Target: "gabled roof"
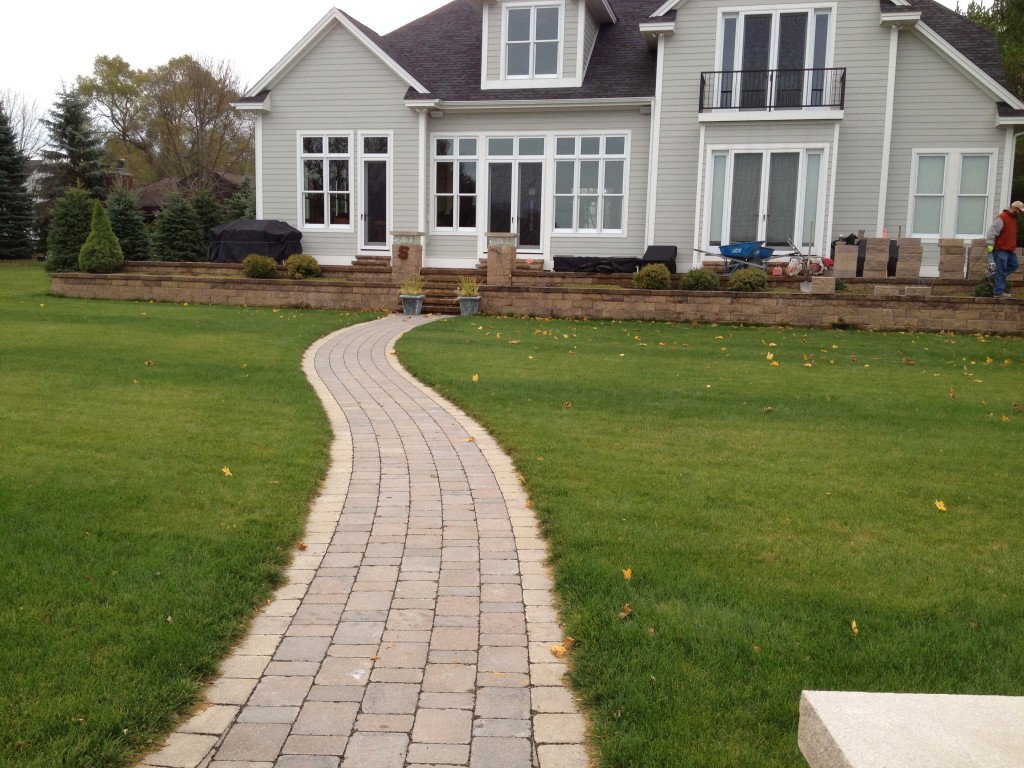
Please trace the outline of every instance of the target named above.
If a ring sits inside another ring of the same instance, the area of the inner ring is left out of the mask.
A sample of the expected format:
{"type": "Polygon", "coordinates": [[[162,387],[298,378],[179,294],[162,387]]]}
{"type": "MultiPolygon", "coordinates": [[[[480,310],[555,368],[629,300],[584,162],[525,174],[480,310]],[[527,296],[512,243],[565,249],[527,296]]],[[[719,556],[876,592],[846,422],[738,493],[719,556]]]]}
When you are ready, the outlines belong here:
{"type": "MultiPolygon", "coordinates": [[[[615,0],[616,24],[602,24],[581,88],[501,90],[482,90],[480,86],[482,31],[480,12],[467,0],[455,0],[447,5],[384,36],[384,40],[399,59],[405,62],[427,88],[431,98],[441,99],[447,102],[643,98],[653,97],[656,83],[656,58],[649,50],[639,31],[639,26],[659,6],[659,0],[615,0]]],[[[406,99],[425,98],[410,91],[406,99]]]]}

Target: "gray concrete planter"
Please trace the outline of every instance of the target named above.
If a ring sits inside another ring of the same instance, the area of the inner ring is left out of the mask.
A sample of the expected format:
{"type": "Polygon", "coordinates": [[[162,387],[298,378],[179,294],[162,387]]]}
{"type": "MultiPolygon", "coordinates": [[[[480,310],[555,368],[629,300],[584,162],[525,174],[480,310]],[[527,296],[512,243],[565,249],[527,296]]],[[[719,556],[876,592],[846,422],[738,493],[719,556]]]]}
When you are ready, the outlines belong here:
{"type": "Polygon", "coordinates": [[[421,314],[425,295],[403,295],[399,295],[402,303],[403,311],[404,315],[417,315],[421,314]]]}
{"type": "Polygon", "coordinates": [[[466,297],[468,296],[459,296],[458,299],[462,316],[469,316],[476,315],[479,311],[481,298],[478,296],[466,297]]]}

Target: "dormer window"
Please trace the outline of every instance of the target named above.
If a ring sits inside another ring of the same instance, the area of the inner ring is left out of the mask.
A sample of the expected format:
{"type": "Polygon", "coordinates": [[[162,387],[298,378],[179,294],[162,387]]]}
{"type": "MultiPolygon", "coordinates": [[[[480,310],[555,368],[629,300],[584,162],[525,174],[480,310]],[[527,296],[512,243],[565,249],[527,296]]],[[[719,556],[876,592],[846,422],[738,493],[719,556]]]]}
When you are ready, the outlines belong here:
{"type": "Polygon", "coordinates": [[[562,21],[560,5],[521,5],[506,7],[504,19],[505,75],[507,79],[558,78],[560,69],[562,21]]]}

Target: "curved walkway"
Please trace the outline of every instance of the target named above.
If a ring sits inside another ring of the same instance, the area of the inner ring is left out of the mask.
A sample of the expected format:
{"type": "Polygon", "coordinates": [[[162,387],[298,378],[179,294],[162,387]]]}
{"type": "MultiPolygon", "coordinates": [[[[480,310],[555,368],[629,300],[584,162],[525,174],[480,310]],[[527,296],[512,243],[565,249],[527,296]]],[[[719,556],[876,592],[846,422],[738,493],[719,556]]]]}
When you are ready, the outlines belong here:
{"type": "Polygon", "coordinates": [[[582,768],[587,765],[583,744],[584,722],[562,680],[564,667],[549,648],[562,640],[544,562],[548,553],[510,460],[476,423],[400,369],[392,353],[396,338],[431,319],[393,316],[341,330],[309,348],[303,368],[325,405],[335,434],[331,470],[309,517],[305,539],[288,572],[288,581],[255,621],[249,637],[222,666],[222,675],[208,691],[208,705],[172,734],[163,749],[146,757],[140,765],[179,768],[401,768],[440,766],[483,768],[582,768]]]}

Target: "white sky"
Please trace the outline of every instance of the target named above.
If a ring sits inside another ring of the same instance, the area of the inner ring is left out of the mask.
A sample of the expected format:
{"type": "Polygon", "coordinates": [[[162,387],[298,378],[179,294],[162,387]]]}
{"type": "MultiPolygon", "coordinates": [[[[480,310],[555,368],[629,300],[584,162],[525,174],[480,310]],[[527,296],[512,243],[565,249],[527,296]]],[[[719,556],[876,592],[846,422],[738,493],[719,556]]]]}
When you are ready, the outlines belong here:
{"type": "MultiPolygon", "coordinates": [[[[0,89],[21,92],[28,101],[36,100],[40,113],[49,110],[62,81],[71,86],[78,76],[91,74],[96,55],[121,56],[135,69],[149,69],[183,54],[231,61],[244,86],[256,84],[335,4],[379,33],[386,33],[445,4],[448,0],[290,0],[278,3],[245,3],[220,0],[175,0],[171,3],[157,3],[134,0],[54,0],[38,6],[31,0],[13,0],[4,6],[4,44],[0,46],[0,89]]],[[[939,0],[953,8],[957,0],[939,0]]]]}

